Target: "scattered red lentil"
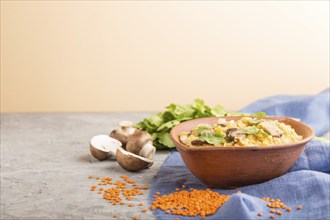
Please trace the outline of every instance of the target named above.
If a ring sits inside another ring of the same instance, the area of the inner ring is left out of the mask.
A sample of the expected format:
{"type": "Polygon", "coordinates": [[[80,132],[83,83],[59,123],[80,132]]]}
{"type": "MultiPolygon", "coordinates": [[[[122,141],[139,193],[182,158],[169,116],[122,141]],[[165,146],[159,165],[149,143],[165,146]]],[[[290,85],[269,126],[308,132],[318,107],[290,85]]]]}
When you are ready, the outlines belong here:
{"type": "MultiPolygon", "coordinates": [[[[274,213],[278,215],[283,215],[283,211],[282,213],[281,209],[288,211],[286,212],[290,212],[292,209],[293,208],[289,207],[285,204],[279,199],[272,199],[268,197],[265,197],[261,199],[267,202],[268,202],[267,205],[270,209],[271,208],[269,212],[272,213],[274,213]],[[278,209],[273,209],[276,208],[278,209]]],[[[302,208],[302,206],[300,204],[297,208],[297,210],[303,209],[302,208]]],[[[275,218],[274,214],[269,217],[271,218],[275,218]]]]}
{"type": "MultiPolygon", "coordinates": [[[[208,215],[214,214],[218,208],[230,198],[230,195],[222,195],[209,189],[203,190],[197,190],[193,188],[189,188],[190,192],[183,190],[181,192],[179,188],[175,188],[175,192],[171,194],[160,196],[161,192],[156,192],[154,195],[155,200],[150,207],[151,210],[159,209],[164,210],[166,214],[170,214],[195,217],[199,214],[203,220],[208,215]]],[[[121,176],[124,182],[118,180],[112,183],[112,178],[108,177],[103,177],[100,182],[90,188],[90,191],[95,191],[98,185],[114,185],[113,187],[106,189],[102,187],[98,189],[98,194],[103,194],[103,199],[107,200],[115,206],[118,202],[121,206],[125,204],[122,200],[121,194],[125,197],[127,201],[130,201],[132,196],[143,195],[145,194],[140,190],[146,190],[150,188],[147,186],[139,186],[127,176],[121,176]],[[132,185],[131,189],[127,189],[126,183],[132,185]]],[[[282,208],[288,212],[292,211],[291,207],[287,207],[280,199],[272,199],[268,197],[264,197],[263,200],[267,202],[267,205],[270,209],[270,213],[274,213],[281,216],[284,213],[279,209],[282,208]],[[272,208],[278,208],[276,210],[272,208]]],[[[301,210],[303,206],[299,205],[296,209],[301,210]]],[[[263,212],[258,212],[258,216],[263,216],[263,212]]],[[[138,220],[138,216],[134,216],[132,220],[138,220]]],[[[187,188],[186,184],[181,186],[183,189],[187,188]]],[[[135,204],[128,204],[128,207],[133,207],[135,204]]],[[[117,218],[118,214],[113,214],[113,218],[117,218]]],[[[147,212],[147,209],[143,208],[142,212],[147,212]]],[[[271,215],[270,218],[274,219],[275,215],[271,215]]],[[[139,202],[138,206],[143,206],[143,204],[139,202]]],[[[87,178],[92,179],[92,174],[87,178]]],[[[94,179],[99,180],[99,175],[94,179]]],[[[236,193],[242,193],[239,189],[236,193]]],[[[178,220],[178,218],[174,219],[178,220]]]]}
{"type": "Polygon", "coordinates": [[[282,215],[283,213],[279,210],[277,210],[274,212],[278,215],[282,215]]]}
{"type": "Polygon", "coordinates": [[[265,197],[261,199],[268,202],[270,201],[270,198],[269,197],[265,197]]]}
{"type": "MultiPolygon", "coordinates": [[[[111,204],[115,206],[118,204],[123,205],[125,204],[123,200],[124,197],[127,201],[130,201],[132,196],[143,195],[145,194],[141,190],[146,190],[150,188],[147,186],[137,186],[135,182],[127,177],[128,176],[121,176],[122,181],[119,180],[112,182],[112,178],[108,177],[104,177],[100,178],[98,175],[95,179],[100,181],[95,185],[93,185],[89,190],[94,191],[98,188],[96,187],[100,187],[98,190],[97,193],[99,194],[103,194],[103,199],[108,200],[111,204]],[[107,185],[111,185],[113,186],[109,188],[105,187],[101,187],[100,186],[105,186],[107,185]],[[132,187],[130,188],[126,187],[129,183],[132,187]]],[[[114,213],[113,218],[118,218],[118,215],[114,213]]],[[[133,207],[134,205],[129,203],[128,207],[133,207]]],[[[93,176],[88,176],[89,180],[93,178],[93,176]]],[[[141,203],[139,203],[139,207],[140,206],[144,205],[141,203]]],[[[134,219],[138,219],[138,217],[134,217],[134,219]]],[[[141,211],[144,212],[145,208],[141,211]]]]}

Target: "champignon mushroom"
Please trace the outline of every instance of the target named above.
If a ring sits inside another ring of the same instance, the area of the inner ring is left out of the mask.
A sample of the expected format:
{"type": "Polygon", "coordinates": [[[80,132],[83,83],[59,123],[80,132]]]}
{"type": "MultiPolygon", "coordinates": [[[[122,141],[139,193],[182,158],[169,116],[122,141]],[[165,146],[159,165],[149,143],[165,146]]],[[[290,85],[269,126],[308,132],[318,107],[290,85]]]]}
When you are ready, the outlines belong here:
{"type": "Polygon", "coordinates": [[[199,139],[197,139],[192,141],[191,140],[191,145],[198,146],[203,146],[201,145],[206,144],[206,142],[199,139]]]}
{"type": "Polygon", "coordinates": [[[218,124],[222,127],[227,127],[225,126],[229,124],[229,123],[226,119],[222,118],[219,118],[217,122],[217,124],[218,124]]]}
{"type": "Polygon", "coordinates": [[[241,129],[235,128],[229,128],[231,129],[227,129],[226,133],[226,137],[228,142],[237,141],[241,141],[241,139],[245,137],[245,136],[242,131],[241,129]]]}
{"type": "Polygon", "coordinates": [[[121,148],[122,144],[117,140],[108,136],[109,135],[97,135],[93,137],[92,138],[90,142],[90,151],[93,156],[97,159],[100,160],[104,160],[112,156],[116,155],[116,153],[117,149],[121,148]]]}
{"type": "Polygon", "coordinates": [[[274,137],[281,137],[283,134],[282,130],[277,127],[269,122],[264,122],[260,123],[261,128],[269,134],[274,137]]]}
{"type": "Polygon", "coordinates": [[[147,132],[146,131],[136,130],[135,133],[129,136],[128,136],[127,140],[126,149],[127,151],[149,159],[153,159],[152,158],[156,151],[156,149],[152,144],[152,139],[151,135],[147,132]]]}
{"type": "Polygon", "coordinates": [[[125,149],[118,149],[116,153],[116,156],[118,164],[124,169],[128,171],[133,172],[139,171],[147,168],[153,165],[153,161],[124,150],[125,149]]]}
{"type": "Polygon", "coordinates": [[[128,136],[134,133],[136,129],[133,126],[133,122],[129,121],[120,121],[118,124],[119,128],[116,129],[111,132],[109,136],[118,140],[122,143],[123,148],[126,148],[126,145],[128,136]]]}

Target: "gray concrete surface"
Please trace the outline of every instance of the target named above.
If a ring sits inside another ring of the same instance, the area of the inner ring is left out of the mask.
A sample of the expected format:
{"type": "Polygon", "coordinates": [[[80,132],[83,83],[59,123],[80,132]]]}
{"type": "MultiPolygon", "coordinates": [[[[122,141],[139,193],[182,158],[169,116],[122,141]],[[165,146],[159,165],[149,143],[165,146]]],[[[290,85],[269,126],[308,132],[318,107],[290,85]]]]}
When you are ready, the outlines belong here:
{"type": "MultiPolygon", "coordinates": [[[[137,216],[141,219],[154,219],[152,212],[142,213],[142,207],[136,206],[130,208],[126,206],[113,206],[105,200],[101,199],[101,195],[90,191],[90,187],[98,181],[88,179],[88,175],[99,176],[108,176],[118,180],[121,175],[127,175],[139,185],[150,185],[153,177],[158,170],[164,159],[168,156],[169,152],[157,152],[154,158],[155,162],[151,168],[137,173],[129,173],[122,169],[115,160],[99,161],[91,156],[89,150],[89,142],[92,136],[99,134],[107,134],[116,127],[117,122],[121,120],[131,120],[136,122],[150,115],[150,113],[55,113],[51,114],[1,114],[1,219],[112,219],[113,213],[118,214],[118,219],[132,219],[133,216],[137,216]]],[[[146,193],[141,196],[133,197],[131,203],[136,205],[141,201],[145,207],[149,207],[146,193]]]]}

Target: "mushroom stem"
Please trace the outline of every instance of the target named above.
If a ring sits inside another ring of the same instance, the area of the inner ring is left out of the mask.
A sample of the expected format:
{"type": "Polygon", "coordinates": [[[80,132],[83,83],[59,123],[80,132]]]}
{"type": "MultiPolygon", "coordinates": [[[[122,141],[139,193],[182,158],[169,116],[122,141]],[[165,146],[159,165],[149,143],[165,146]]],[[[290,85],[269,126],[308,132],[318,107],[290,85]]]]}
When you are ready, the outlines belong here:
{"type": "Polygon", "coordinates": [[[109,154],[112,155],[116,155],[117,150],[119,149],[123,150],[124,149],[120,146],[116,146],[114,147],[109,149],[109,154]]]}
{"type": "Polygon", "coordinates": [[[156,148],[153,146],[151,141],[149,142],[147,142],[142,148],[139,153],[139,155],[140,155],[146,158],[151,159],[155,153],[156,152],[156,148]]]}
{"type": "Polygon", "coordinates": [[[123,133],[127,135],[127,136],[133,134],[135,132],[135,128],[131,127],[120,127],[120,129],[122,132],[123,133]]]}

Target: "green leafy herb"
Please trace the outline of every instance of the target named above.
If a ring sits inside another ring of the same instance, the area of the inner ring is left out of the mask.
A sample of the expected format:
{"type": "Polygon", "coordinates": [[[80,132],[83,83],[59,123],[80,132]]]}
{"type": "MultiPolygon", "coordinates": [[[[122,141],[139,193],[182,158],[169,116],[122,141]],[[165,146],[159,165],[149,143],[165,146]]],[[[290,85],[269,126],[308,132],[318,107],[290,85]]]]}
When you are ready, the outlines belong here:
{"type": "Polygon", "coordinates": [[[269,135],[269,134],[261,129],[259,129],[255,127],[248,127],[243,130],[243,134],[253,134],[251,135],[261,134],[266,137],[269,135]]]}
{"type": "MultiPolygon", "coordinates": [[[[165,111],[151,116],[137,123],[135,127],[139,129],[144,130],[151,134],[153,138],[153,143],[155,147],[159,150],[164,149],[174,148],[175,146],[172,142],[169,136],[170,130],[176,125],[182,122],[193,119],[205,117],[218,116],[216,117],[231,115],[253,115],[264,116],[264,113],[251,114],[241,113],[231,113],[226,111],[222,106],[218,105],[211,107],[205,104],[202,99],[195,99],[192,104],[178,105],[180,104],[171,104],[167,106],[165,111]]],[[[215,136],[215,137],[206,138],[210,140],[209,141],[217,143],[220,141],[220,137],[215,136]]]]}
{"type": "Polygon", "coordinates": [[[204,134],[203,132],[199,138],[201,138],[199,139],[206,142],[210,144],[215,146],[219,146],[221,144],[225,142],[224,136],[220,135],[222,134],[216,133],[210,133],[204,132],[204,134]]]}
{"type": "Polygon", "coordinates": [[[261,121],[262,123],[262,120],[257,118],[249,118],[248,120],[250,124],[254,124],[255,125],[260,123],[261,121]]]}
{"type": "Polygon", "coordinates": [[[227,113],[225,109],[221,105],[218,105],[214,106],[212,109],[211,107],[211,111],[212,115],[219,117],[222,117],[227,115],[227,113]]]}
{"type": "Polygon", "coordinates": [[[212,126],[208,124],[200,124],[202,125],[198,125],[195,129],[198,133],[202,133],[203,131],[212,129],[212,126]]]}
{"type": "Polygon", "coordinates": [[[264,112],[258,112],[254,114],[253,113],[249,115],[251,116],[255,116],[264,117],[266,116],[266,113],[264,112]]]}
{"type": "Polygon", "coordinates": [[[175,147],[174,143],[171,141],[170,136],[168,132],[162,132],[164,133],[159,133],[158,136],[159,143],[170,148],[171,148],[175,147]]]}
{"type": "Polygon", "coordinates": [[[262,117],[266,116],[266,113],[265,112],[249,113],[245,113],[233,112],[229,112],[225,115],[228,116],[257,116],[262,117]]]}

